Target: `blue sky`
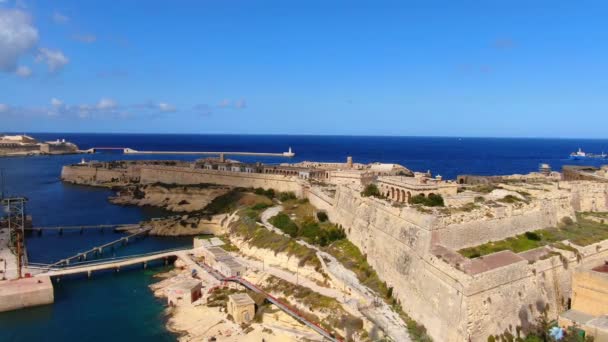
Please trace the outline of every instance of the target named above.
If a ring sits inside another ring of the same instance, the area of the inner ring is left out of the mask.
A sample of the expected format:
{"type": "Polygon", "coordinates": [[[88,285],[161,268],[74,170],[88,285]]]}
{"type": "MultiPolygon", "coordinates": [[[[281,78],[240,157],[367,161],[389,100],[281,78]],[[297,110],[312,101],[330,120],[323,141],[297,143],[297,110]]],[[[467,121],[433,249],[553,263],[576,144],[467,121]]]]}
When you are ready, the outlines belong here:
{"type": "Polygon", "coordinates": [[[0,0],[0,131],[113,132],[390,135],[606,138],[608,75],[608,3],[604,1],[313,1],[96,1],[70,1],[0,0]]]}

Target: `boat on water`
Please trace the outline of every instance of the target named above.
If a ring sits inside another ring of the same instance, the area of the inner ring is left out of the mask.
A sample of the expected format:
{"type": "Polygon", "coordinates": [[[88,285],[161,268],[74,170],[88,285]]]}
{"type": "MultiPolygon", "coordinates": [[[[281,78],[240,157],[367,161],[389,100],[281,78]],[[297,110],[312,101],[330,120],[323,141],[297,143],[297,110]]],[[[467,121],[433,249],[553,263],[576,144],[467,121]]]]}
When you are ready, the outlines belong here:
{"type": "Polygon", "coordinates": [[[606,159],[608,156],[607,154],[603,152],[600,154],[587,153],[581,150],[583,149],[579,148],[577,152],[574,152],[570,154],[570,159],[577,160],[587,159],[591,158],[600,159],[606,159]]]}

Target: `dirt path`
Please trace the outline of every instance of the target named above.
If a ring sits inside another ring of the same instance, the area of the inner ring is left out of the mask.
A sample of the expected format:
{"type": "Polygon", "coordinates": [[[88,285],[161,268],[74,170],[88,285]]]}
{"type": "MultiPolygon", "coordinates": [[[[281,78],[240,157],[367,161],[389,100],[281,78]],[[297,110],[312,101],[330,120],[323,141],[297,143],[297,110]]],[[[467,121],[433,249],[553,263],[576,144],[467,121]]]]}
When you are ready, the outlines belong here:
{"type": "MultiPolygon", "coordinates": [[[[302,245],[315,250],[318,257],[326,264],[326,269],[332,277],[350,288],[352,294],[344,296],[344,292],[336,290],[329,292],[327,288],[320,287],[314,283],[319,289],[307,286],[313,290],[326,296],[334,298],[345,305],[345,309],[352,313],[356,310],[356,316],[364,315],[368,319],[380,327],[388,335],[395,341],[402,341],[407,342],[411,340],[407,331],[407,327],[399,315],[392,310],[388,305],[371,290],[360,283],[355,273],[349,270],[345,267],[335,258],[331,255],[321,250],[317,247],[300,240],[295,241],[302,245]],[[363,304],[358,301],[357,296],[363,300],[363,304]]],[[[288,236],[279,229],[273,226],[268,220],[283,210],[282,206],[278,205],[267,209],[261,215],[262,225],[268,229],[276,233],[288,236]]],[[[290,274],[294,278],[296,277],[290,272],[280,271],[290,274]]]]}

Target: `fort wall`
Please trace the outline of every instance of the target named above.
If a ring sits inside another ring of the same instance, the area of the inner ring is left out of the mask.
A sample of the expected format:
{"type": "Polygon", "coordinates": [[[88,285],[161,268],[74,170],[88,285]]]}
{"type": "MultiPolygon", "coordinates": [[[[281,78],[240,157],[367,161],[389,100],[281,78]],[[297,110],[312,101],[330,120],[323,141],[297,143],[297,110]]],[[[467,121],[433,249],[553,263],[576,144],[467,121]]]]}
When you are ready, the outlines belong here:
{"type": "MultiPolygon", "coordinates": [[[[608,257],[608,253],[602,243],[579,248],[580,255],[561,250],[541,260],[532,261],[519,257],[512,263],[475,274],[469,274],[430,253],[434,231],[448,231],[441,219],[418,211],[414,208],[398,208],[378,199],[362,197],[356,190],[341,186],[337,190],[333,207],[327,211],[332,221],[344,226],[350,241],[360,248],[381,278],[394,288],[394,295],[402,304],[403,309],[414,319],[423,324],[436,341],[485,341],[490,334],[501,334],[508,331],[515,335],[518,328],[524,328],[533,323],[543,310],[548,309],[549,317],[554,318],[565,308],[571,295],[572,271],[579,263],[594,259],[601,260],[608,257]]],[[[530,214],[514,212],[514,216],[505,216],[497,222],[479,222],[470,226],[446,227],[453,230],[454,236],[466,231],[472,234],[489,228],[499,234],[501,229],[509,231],[506,235],[512,235],[516,226],[536,224],[540,227],[551,224],[563,214],[564,199],[557,199],[556,207],[545,212],[541,210],[530,214]]],[[[480,241],[476,237],[470,236],[471,241],[480,241]]]]}
{"type": "Polygon", "coordinates": [[[303,196],[302,184],[297,180],[297,176],[293,177],[277,175],[237,172],[232,172],[213,170],[197,169],[161,166],[140,166],[140,183],[145,184],[156,183],[179,184],[183,185],[192,184],[210,183],[238,187],[248,187],[270,189],[282,192],[292,191],[298,196],[303,196]]]}
{"type": "Polygon", "coordinates": [[[575,220],[575,213],[570,204],[570,199],[565,196],[560,198],[535,200],[532,205],[512,206],[504,206],[489,208],[485,211],[479,210],[441,217],[433,232],[434,241],[452,249],[456,250],[477,245],[491,241],[497,241],[512,236],[530,231],[557,226],[565,216],[575,220]]]}

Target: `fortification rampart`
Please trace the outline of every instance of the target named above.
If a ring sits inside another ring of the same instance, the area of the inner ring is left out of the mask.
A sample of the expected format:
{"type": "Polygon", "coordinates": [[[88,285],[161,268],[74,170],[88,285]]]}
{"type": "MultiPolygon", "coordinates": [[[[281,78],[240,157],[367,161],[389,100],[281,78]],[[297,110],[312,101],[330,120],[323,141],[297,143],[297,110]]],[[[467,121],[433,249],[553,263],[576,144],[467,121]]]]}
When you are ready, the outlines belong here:
{"type": "Polygon", "coordinates": [[[486,242],[502,240],[508,237],[530,231],[556,226],[565,216],[575,220],[575,213],[571,206],[569,197],[565,196],[559,198],[535,200],[530,204],[518,206],[514,205],[508,205],[488,208],[484,210],[479,210],[442,217],[438,221],[438,225],[433,228],[433,240],[445,246],[456,250],[467,247],[478,245],[486,242]]]}
{"type": "Polygon", "coordinates": [[[79,184],[92,185],[116,181],[126,181],[133,170],[125,169],[110,169],[99,167],[77,166],[63,166],[61,174],[61,179],[64,181],[79,184]]]}
{"type": "Polygon", "coordinates": [[[157,166],[140,166],[140,182],[144,184],[157,183],[178,184],[182,185],[208,183],[238,187],[248,187],[270,189],[282,192],[292,191],[298,196],[303,196],[302,185],[297,177],[293,177],[278,175],[251,173],[198,169],[179,167],[157,166]]]}
{"type": "MultiPolygon", "coordinates": [[[[568,302],[571,287],[572,269],[580,262],[608,257],[605,247],[608,241],[585,247],[577,247],[580,251],[579,255],[563,250],[545,256],[539,260],[531,260],[518,256],[504,265],[498,265],[487,270],[474,273],[467,272],[430,253],[434,233],[452,230],[454,235],[479,232],[489,228],[499,235],[502,228],[512,235],[522,226],[536,225],[541,228],[550,225],[562,216],[562,209],[569,213],[567,199],[557,199],[554,208],[542,211],[543,205],[529,213],[515,211],[495,222],[485,221],[469,226],[445,225],[440,219],[412,208],[393,207],[380,199],[362,197],[356,190],[341,185],[336,191],[333,207],[327,211],[333,221],[345,227],[349,240],[359,247],[381,278],[394,288],[394,294],[411,317],[425,325],[434,339],[441,341],[485,341],[490,334],[499,334],[509,331],[515,335],[517,328],[524,328],[533,322],[543,310],[547,309],[550,317],[555,318],[568,302]]],[[[471,241],[479,241],[478,237],[470,235],[471,241]]]]}

